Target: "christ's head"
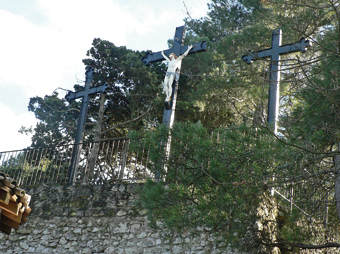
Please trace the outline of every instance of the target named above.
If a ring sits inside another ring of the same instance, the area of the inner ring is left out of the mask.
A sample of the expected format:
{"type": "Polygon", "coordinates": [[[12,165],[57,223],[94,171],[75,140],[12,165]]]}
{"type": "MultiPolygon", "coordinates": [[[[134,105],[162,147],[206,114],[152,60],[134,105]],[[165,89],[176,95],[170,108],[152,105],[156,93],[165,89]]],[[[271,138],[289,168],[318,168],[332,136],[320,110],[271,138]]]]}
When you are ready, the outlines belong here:
{"type": "Polygon", "coordinates": [[[171,60],[173,60],[173,57],[175,59],[179,58],[173,53],[169,54],[170,61],[171,60]]]}

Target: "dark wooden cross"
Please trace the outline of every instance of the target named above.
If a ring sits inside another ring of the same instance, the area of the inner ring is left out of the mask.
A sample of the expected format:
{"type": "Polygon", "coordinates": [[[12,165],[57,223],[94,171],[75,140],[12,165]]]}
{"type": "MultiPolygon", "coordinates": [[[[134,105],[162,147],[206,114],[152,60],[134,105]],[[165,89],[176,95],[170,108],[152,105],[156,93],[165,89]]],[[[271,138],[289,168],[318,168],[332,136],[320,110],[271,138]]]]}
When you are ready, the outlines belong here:
{"type": "Polygon", "coordinates": [[[288,54],[299,51],[306,52],[307,48],[311,45],[310,41],[305,39],[306,38],[301,38],[299,42],[283,45],[281,45],[282,37],[282,33],[281,29],[272,31],[272,37],[271,48],[254,52],[250,52],[250,54],[242,56],[242,58],[247,64],[251,64],[252,62],[261,58],[266,58],[271,57],[270,72],[270,85],[269,90],[268,113],[267,122],[273,125],[275,135],[277,132],[277,126],[279,107],[279,93],[280,71],[280,55],[288,54]]]}
{"type": "Polygon", "coordinates": [[[82,147],[82,143],[85,129],[86,118],[89,102],[89,95],[99,93],[104,93],[107,88],[108,88],[108,84],[106,83],[100,86],[92,87],[94,68],[92,67],[87,67],[86,74],[85,89],[81,91],[75,92],[69,91],[65,98],[69,102],[72,100],[79,98],[82,98],[81,108],[78,123],[75,141],[70,168],[68,182],[69,185],[73,184],[76,180],[77,173],[80,156],[80,152],[82,147]]]}
{"type": "MultiPolygon", "coordinates": [[[[184,41],[186,29],[184,25],[176,28],[173,48],[164,50],[164,54],[168,56],[171,52],[177,55],[175,56],[179,56],[186,52],[189,46],[188,45],[184,45],[184,41]]],[[[170,104],[168,108],[164,108],[163,119],[163,124],[169,128],[171,128],[173,124],[176,104],[178,87],[178,81],[174,80],[172,87],[172,92],[170,104]]],[[[165,60],[160,52],[151,53],[153,52],[147,52],[145,56],[141,59],[144,64],[147,65],[151,63],[157,62],[165,60]]],[[[202,41],[204,42],[200,42],[193,44],[193,48],[189,51],[188,55],[206,51],[206,45],[207,45],[206,41],[202,41]]],[[[178,73],[180,75],[180,69],[178,73]]]]}

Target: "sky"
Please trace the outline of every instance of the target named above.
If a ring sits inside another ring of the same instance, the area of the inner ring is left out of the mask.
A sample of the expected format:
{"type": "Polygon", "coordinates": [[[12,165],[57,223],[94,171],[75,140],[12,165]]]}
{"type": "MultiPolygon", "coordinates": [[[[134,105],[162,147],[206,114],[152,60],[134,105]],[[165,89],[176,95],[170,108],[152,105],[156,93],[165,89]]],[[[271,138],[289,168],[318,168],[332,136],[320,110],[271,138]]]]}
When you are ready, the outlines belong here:
{"type": "MultiPolygon", "coordinates": [[[[73,85],[84,79],[85,67],[82,62],[91,46],[93,39],[98,38],[112,42],[117,46],[125,46],[129,49],[136,50],[151,50],[155,52],[167,49],[167,40],[173,38],[176,27],[184,25],[183,19],[187,17],[185,5],[193,19],[205,16],[208,11],[207,4],[210,0],[184,0],[174,0],[170,1],[162,0],[42,0],[0,0],[0,117],[0,151],[19,150],[28,147],[31,143],[31,136],[27,136],[18,132],[21,126],[30,127],[35,126],[37,121],[33,113],[28,111],[28,105],[30,97],[50,95],[58,88],[73,90],[73,85]]],[[[60,97],[64,97],[66,93],[59,89],[60,97]]]]}

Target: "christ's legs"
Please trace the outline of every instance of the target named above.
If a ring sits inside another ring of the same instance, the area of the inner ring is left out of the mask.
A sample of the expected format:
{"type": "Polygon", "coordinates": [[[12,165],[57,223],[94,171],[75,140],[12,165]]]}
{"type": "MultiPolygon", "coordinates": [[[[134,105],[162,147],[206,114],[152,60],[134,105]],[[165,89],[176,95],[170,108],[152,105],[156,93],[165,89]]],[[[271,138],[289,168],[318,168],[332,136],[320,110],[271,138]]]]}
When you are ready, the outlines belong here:
{"type": "Polygon", "coordinates": [[[170,96],[171,96],[171,92],[169,96],[169,84],[168,86],[169,82],[169,77],[166,75],[164,79],[163,85],[164,85],[163,89],[164,93],[165,91],[166,97],[165,101],[168,101],[170,96]]]}
{"type": "Polygon", "coordinates": [[[170,101],[170,99],[172,92],[172,84],[174,79],[174,75],[169,75],[171,76],[166,75],[164,81],[163,86],[164,84],[164,88],[163,89],[166,95],[166,97],[165,101],[170,101]]]}
{"type": "Polygon", "coordinates": [[[167,84],[169,81],[169,80],[168,76],[165,76],[163,83],[163,91],[166,95],[167,93],[167,84]]]}
{"type": "Polygon", "coordinates": [[[174,79],[174,75],[170,75],[168,83],[168,88],[167,101],[170,101],[171,100],[172,90],[172,84],[174,79]]]}

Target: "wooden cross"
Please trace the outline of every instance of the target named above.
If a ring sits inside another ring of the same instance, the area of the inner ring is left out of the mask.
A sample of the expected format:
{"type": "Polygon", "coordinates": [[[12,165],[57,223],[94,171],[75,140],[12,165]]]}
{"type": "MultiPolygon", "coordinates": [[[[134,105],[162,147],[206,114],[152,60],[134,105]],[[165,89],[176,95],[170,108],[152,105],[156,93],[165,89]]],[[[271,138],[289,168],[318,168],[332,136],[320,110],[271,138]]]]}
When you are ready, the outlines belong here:
{"type": "Polygon", "coordinates": [[[75,92],[69,91],[65,98],[69,102],[72,100],[79,98],[82,98],[81,108],[78,123],[76,136],[75,141],[70,168],[68,182],[69,185],[73,184],[76,180],[77,173],[80,156],[80,152],[82,147],[82,142],[85,129],[86,118],[89,102],[89,95],[99,93],[99,92],[104,93],[107,88],[108,88],[108,84],[106,83],[100,86],[92,87],[94,68],[89,66],[86,71],[85,89],[79,92],[75,92]]]}
{"type": "MultiPolygon", "coordinates": [[[[173,53],[179,56],[186,52],[189,46],[188,45],[184,45],[184,41],[186,29],[184,25],[176,28],[173,48],[164,51],[164,55],[170,55],[168,54],[173,53]]],[[[163,125],[167,126],[168,128],[172,128],[174,117],[176,104],[178,87],[178,81],[174,81],[172,85],[172,90],[171,101],[168,109],[164,107],[163,120],[163,125]]],[[[144,64],[147,65],[151,63],[157,62],[165,60],[160,52],[153,53],[148,51],[145,56],[141,59],[144,64]]],[[[202,41],[192,45],[193,47],[188,54],[193,54],[201,52],[206,51],[206,45],[207,45],[206,41],[202,41]]],[[[178,75],[181,73],[179,69],[178,75]]]]}
{"type": "Polygon", "coordinates": [[[250,52],[250,54],[242,56],[242,58],[247,64],[251,64],[252,62],[261,58],[266,58],[271,57],[270,72],[270,85],[269,90],[268,113],[267,122],[270,124],[274,124],[274,133],[277,134],[277,126],[279,106],[279,93],[280,71],[280,55],[288,54],[300,51],[305,53],[307,49],[311,44],[309,40],[305,40],[305,38],[301,38],[299,42],[283,45],[281,45],[282,37],[282,33],[281,29],[272,31],[272,37],[271,48],[255,52],[250,52]]]}

